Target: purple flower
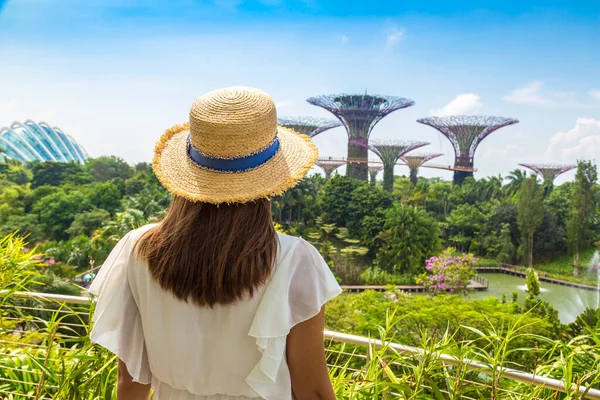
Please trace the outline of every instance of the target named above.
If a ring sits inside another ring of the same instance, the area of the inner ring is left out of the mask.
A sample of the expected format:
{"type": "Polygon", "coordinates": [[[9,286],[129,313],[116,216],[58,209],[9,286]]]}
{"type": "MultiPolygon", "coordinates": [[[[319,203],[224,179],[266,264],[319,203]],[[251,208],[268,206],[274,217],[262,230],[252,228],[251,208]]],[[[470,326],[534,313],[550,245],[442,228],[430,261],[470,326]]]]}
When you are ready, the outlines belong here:
{"type": "Polygon", "coordinates": [[[50,266],[55,264],[55,260],[52,258],[45,261],[46,266],[47,265],[50,266]]]}

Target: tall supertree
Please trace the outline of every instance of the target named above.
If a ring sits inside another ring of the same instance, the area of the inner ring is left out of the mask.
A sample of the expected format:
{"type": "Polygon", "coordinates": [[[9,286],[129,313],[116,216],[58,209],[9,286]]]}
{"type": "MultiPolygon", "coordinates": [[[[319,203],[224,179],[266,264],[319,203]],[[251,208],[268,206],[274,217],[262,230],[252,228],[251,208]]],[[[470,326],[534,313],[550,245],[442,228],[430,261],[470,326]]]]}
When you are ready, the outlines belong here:
{"type": "Polygon", "coordinates": [[[452,143],[455,153],[454,178],[454,184],[461,184],[468,176],[473,176],[474,158],[475,151],[482,140],[495,131],[506,126],[518,123],[519,121],[515,119],[489,116],[452,116],[434,117],[418,119],[417,122],[433,127],[443,134],[452,143]]]}
{"type": "Polygon", "coordinates": [[[427,153],[427,154],[416,153],[414,154],[406,154],[401,157],[401,160],[409,167],[410,171],[410,179],[413,185],[416,186],[418,181],[418,171],[421,166],[425,163],[429,161],[444,154],[439,153],[427,153]]]}
{"type": "Polygon", "coordinates": [[[370,134],[374,127],[382,118],[395,111],[414,105],[414,101],[401,97],[361,94],[336,94],[319,96],[306,99],[309,103],[323,108],[334,114],[346,128],[349,140],[347,157],[349,161],[347,168],[347,175],[353,178],[366,181],[368,176],[368,151],[365,147],[355,144],[354,141],[368,144],[370,134]]]}
{"type": "Polygon", "coordinates": [[[370,165],[368,166],[368,170],[370,178],[370,183],[373,185],[377,184],[376,183],[376,177],[378,173],[382,170],[383,170],[383,165],[379,164],[375,164],[377,165],[370,165]]]}
{"type": "Polygon", "coordinates": [[[567,165],[545,164],[530,164],[522,163],[518,165],[520,165],[527,168],[532,170],[541,176],[545,183],[553,184],[554,180],[560,175],[564,173],[573,169],[577,168],[577,165],[567,165]]]}
{"type": "Polygon", "coordinates": [[[346,164],[346,161],[335,160],[331,159],[320,159],[315,162],[315,165],[320,166],[318,167],[322,168],[325,173],[325,179],[328,180],[330,179],[332,173],[338,168],[346,164]]]}
{"type": "Polygon", "coordinates": [[[367,144],[363,142],[355,141],[351,142],[354,144],[361,147],[366,148],[374,153],[381,159],[383,166],[383,188],[389,192],[393,192],[394,176],[394,167],[399,158],[405,154],[415,149],[428,145],[428,142],[424,142],[397,140],[372,140],[370,144],[367,144]]]}
{"type": "Polygon", "coordinates": [[[309,135],[307,136],[313,137],[325,131],[342,125],[339,121],[322,118],[312,117],[280,117],[278,120],[278,124],[282,126],[293,130],[299,133],[309,135]]]}

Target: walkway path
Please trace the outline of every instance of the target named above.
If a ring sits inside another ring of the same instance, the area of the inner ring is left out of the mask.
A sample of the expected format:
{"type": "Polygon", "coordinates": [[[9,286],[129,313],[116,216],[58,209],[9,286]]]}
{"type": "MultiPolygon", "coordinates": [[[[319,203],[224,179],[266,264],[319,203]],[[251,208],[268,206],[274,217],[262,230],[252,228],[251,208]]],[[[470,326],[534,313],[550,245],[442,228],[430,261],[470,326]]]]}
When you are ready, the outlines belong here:
{"type": "MultiPolygon", "coordinates": [[[[359,292],[363,292],[367,290],[379,291],[380,292],[386,291],[388,286],[380,285],[341,285],[342,289],[347,292],[350,292],[354,293],[359,292]]],[[[395,285],[396,290],[406,292],[423,292],[427,291],[425,287],[420,285],[395,285]]],[[[478,291],[487,290],[488,286],[475,280],[471,280],[471,282],[468,286],[469,289],[478,290],[478,291]]]]}
{"type": "MultiPolygon", "coordinates": [[[[540,281],[545,282],[566,286],[588,290],[594,291],[598,291],[600,289],[596,286],[573,282],[568,281],[555,278],[548,277],[543,275],[543,272],[538,272],[539,278],[540,281]]],[[[477,271],[481,273],[502,273],[522,277],[526,277],[526,273],[524,271],[518,270],[514,268],[500,267],[477,267],[477,271]]]]}

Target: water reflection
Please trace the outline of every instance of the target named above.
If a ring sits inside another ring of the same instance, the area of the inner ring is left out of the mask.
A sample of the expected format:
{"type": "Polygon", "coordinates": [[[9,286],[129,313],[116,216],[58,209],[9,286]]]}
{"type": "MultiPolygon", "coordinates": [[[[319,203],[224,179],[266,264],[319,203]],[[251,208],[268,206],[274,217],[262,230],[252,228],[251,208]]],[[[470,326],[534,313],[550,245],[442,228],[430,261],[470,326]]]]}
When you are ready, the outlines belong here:
{"type": "MultiPolygon", "coordinates": [[[[573,322],[579,314],[583,312],[585,308],[597,308],[599,294],[595,291],[581,289],[544,282],[540,282],[541,288],[540,299],[546,301],[554,306],[558,310],[560,319],[562,323],[567,324],[573,322]]],[[[468,296],[479,299],[491,296],[501,298],[505,293],[509,302],[513,292],[518,292],[519,296],[519,301],[522,303],[527,296],[525,278],[499,273],[487,273],[481,274],[489,280],[489,291],[474,292],[468,296]]]]}

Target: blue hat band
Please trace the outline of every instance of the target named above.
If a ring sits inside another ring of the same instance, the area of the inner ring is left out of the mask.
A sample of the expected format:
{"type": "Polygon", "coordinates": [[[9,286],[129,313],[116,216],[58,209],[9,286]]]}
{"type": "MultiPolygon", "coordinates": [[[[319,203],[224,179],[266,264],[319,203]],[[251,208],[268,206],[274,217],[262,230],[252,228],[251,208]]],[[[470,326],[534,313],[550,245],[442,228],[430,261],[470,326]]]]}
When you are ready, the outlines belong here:
{"type": "Polygon", "coordinates": [[[192,145],[189,134],[187,138],[188,155],[191,160],[196,164],[201,167],[220,172],[242,172],[254,169],[264,164],[275,156],[279,148],[279,140],[277,136],[266,148],[256,153],[246,156],[230,158],[219,158],[206,155],[202,153],[192,145]]]}

